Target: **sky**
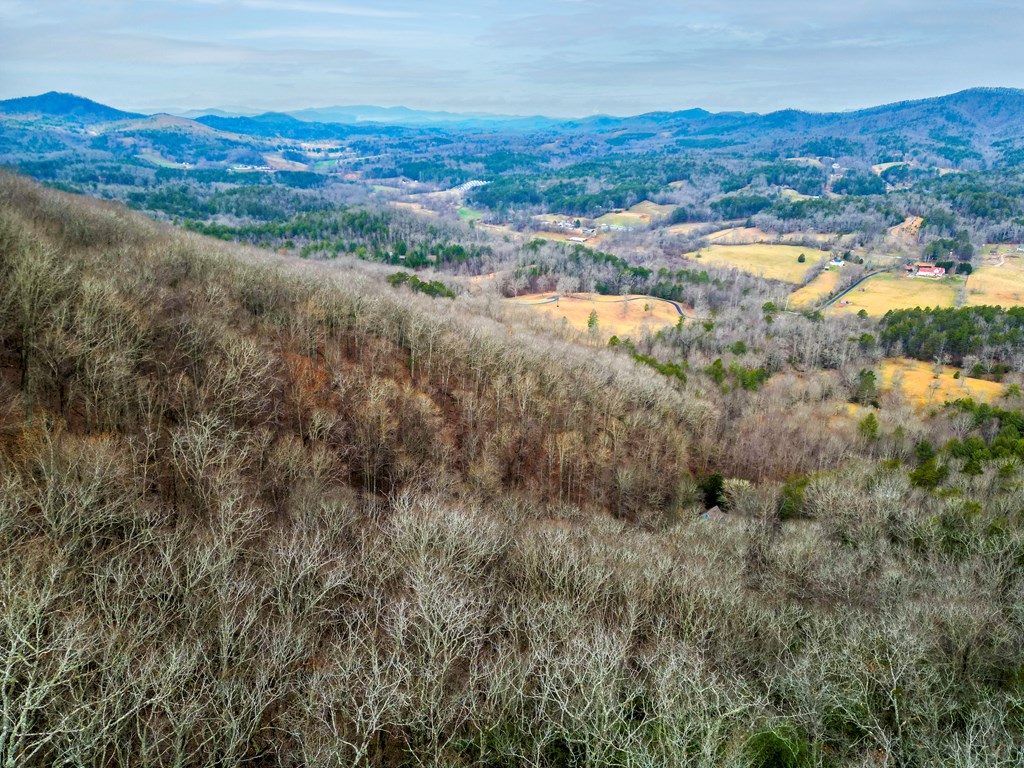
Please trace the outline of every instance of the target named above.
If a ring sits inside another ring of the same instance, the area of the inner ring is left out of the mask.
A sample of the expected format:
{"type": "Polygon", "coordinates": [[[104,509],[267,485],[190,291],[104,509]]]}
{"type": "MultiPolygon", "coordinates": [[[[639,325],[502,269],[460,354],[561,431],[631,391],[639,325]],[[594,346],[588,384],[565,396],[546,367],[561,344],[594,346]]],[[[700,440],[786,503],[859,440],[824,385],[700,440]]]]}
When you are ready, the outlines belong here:
{"type": "Polygon", "coordinates": [[[695,107],[764,112],[787,107],[830,112],[944,94],[975,86],[1024,87],[1024,58],[1017,53],[1024,35],[1024,7],[1019,0],[649,0],[638,4],[607,0],[340,0],[0,0],[0,99],[56,91],[73,92],[122,109],[149,111],[219,107],[259,111],[355,104],[573,117],[600,113],[624,115],[695,107]]]}

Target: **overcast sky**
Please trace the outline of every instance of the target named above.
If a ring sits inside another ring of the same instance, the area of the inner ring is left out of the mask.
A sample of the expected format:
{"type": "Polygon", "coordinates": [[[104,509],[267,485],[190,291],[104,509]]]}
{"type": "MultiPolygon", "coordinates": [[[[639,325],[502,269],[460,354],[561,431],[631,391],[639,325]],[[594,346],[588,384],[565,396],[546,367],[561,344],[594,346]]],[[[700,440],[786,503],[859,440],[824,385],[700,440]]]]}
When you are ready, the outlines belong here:
{"type": "Polygon", "coordinates": [[[224,107],[283,110],[312,106],[367,104],[449,110],[558,115],[626,114],[700,106],[714,110],[765,111],[788,107],[818,110],[840,110],[942,94],[978,85],[1024,86],[1024,8],[1019,0],[650,0],[635,5],[627,0],[341,0],[0,0],[0,99],[54,90],[74,92],[120,108],[140,110],[224,107]]]}

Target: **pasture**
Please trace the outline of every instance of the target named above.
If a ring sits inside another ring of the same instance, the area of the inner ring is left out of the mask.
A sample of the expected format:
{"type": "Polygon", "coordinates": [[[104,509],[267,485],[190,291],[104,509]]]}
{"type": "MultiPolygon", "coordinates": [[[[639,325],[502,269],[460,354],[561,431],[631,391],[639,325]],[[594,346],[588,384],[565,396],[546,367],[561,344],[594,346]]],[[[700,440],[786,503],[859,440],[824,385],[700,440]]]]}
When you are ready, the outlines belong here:
{"type": "Polygon", "coordinates": [[[634,227],[646,226],[655,221],[667,218],[676,207],[671,205],[661,205],[648,201],[642,201],[629,209],[613,211],[595,219],[594,223],[599,226],[634,227]]]}
{"type": "Polygon", "coordinates": [[[137,155],[138,158],[161,168],[180,169],[186,167],[184,164],[170,161],[155,152],[145,152],[137,155]]]}
{"type": "Polygon", "coordinates": [[[968,303],[972,305],[998,305],[1007,307],[1024,305],[1024,259],[1012,257],[1002,259],[1002,264],[979,266],[967,279],[967,291],[968,303]]]}
{"type": "Polygon", "coordinates": [[[554,320],[565,320],[569,326],[576,330],[587,332],[591,311],[596,311],[598,319],[598,332],[603,339],[613,334],[637,337],[648,331],[653,332],[663,327],[676,324],[681,316],[670,303],[652,297],[639,295],[612,295],[584,294],[562,295],[558,302],[541,303],[552,297],[551,293],[525,295],[507,300],[512,304],[527,307],[554,320]]]}
{"type": "Polygon", "coordinates": [[[738,269],[759,276],[799,285],[808,270],[821,259],[829,258],[831,254],[825,251],[791,245],[763,244],[750,244],[748,245],[713,245],[694,253],[687,254],[685,258],[697,261],[702,264],[738,269]],[[797,260],[801,254],[805,255],[805,262],[801,263],[797,260]]]}
{"type": "Polygon", "coordinates": [[[989,402],[1003,394],[1004,385],[996,382],[964,376],[953,378],[958,369],[950,366],[938,366],[926,362],[901,358],[887,358],[880,363],[881,383],[884,390],[891,390],[898,386],[907,401],[917,407],[940,406],[943,402],[969,397],[980,401],[989,402]]]}
{"type": "Polygon", "coordinates": [[[844,240],[849,240],[849,236],[842,236],[832,233],[798,232],[779,234],[765,231],[756,227],[731,227],[716,231],[707,235],[708,241],[716,244],[729,245],[769,244],[774,245],[797,245],[805,241],[813,241],[820,247],[836,242],[842,244],[844,240]]]}
{"type": "Polygon", "coordinates": [[[953,307],[955,302],[956,288],[961,282],[955,278],[936,279],[928,278],[908,278],[903,274],[886,273],[870,278],[844,297],[845,304],[839,303],[834,304],[827,310],[831,313],[856,313],[863,309],[871,316],[881,316],[891,309],[908,309],[918,307],[953,307]]]}
{"type": "Polygon", "coordinates": [[[805,286],[793,292],[790,297],[790,303],[793,308],[798,309],[815,306],[825,299],[838,285],[840,274],[840,269],[833,269],[823,272],[805,286]]]}
{"type": "Polygon", "coordinates": [[[712,234],[716,231],[717,225],[707,222],[693,222],[676,224],[666,227],[665,232],[671,235],[688,237],[693,235],[712,234]]]}

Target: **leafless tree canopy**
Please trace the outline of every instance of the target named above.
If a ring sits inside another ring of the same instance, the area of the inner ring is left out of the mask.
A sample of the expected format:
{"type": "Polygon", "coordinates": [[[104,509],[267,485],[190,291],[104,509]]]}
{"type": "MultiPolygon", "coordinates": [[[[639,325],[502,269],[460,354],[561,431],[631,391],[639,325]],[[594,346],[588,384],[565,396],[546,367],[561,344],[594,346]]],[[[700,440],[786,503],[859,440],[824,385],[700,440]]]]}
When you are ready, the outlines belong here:
{"type": "Polygon", "coordinates": [[[844,466],[810,478],[800,521],[781,521],[782,489],[772,482],[728,482],[729,522],[697,519],[692,470],[731,471],[740,454],[714,446],[726,422],[769,478],[804,459],[780,451],[782,429],[762,416],[814,402],[816,382],[804,382],[798,404],[765,397],[752,407],[683,390],[626,358],[513,331],[478,311],[390,291],[359,273],[289,271],[257,253],[181,235],[108,206],[79,201],[3,176],[0,195],[0,766],[18,766],[903,766],[1016,766],[1024,763],[1023,492],[1017,474],[994,465],[956,479],[955,492],[940,496],[911,486],[904,472],[870,458],[875,448],[833,446],[844,466]]]}

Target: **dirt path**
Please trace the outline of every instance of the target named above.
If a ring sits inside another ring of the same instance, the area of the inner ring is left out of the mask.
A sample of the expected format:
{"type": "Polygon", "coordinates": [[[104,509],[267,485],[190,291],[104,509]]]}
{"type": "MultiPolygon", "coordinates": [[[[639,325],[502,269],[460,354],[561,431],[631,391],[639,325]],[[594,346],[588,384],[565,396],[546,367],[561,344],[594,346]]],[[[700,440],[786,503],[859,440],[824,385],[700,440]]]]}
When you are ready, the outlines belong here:
{"type": "MultiPolygon", "coordinates": [[[[690,315],[685,312],[681,304],[675,301],[652,296],[637,296],[621,299],[610,299],[602,300],[602,303],[612,304],[627,303],[637,301],[654,301],[667,303],[673,307],[679,315],[687,319],[694,320],[698,318],[694,315],[690,315]]],[[[537,306],[555,303],[561,300],[594,301],[590,297],[579,296],[571,294],[552,294],[551,296],[541,300],[528,302],[516,302],[523,306],[537,306]]]]}

